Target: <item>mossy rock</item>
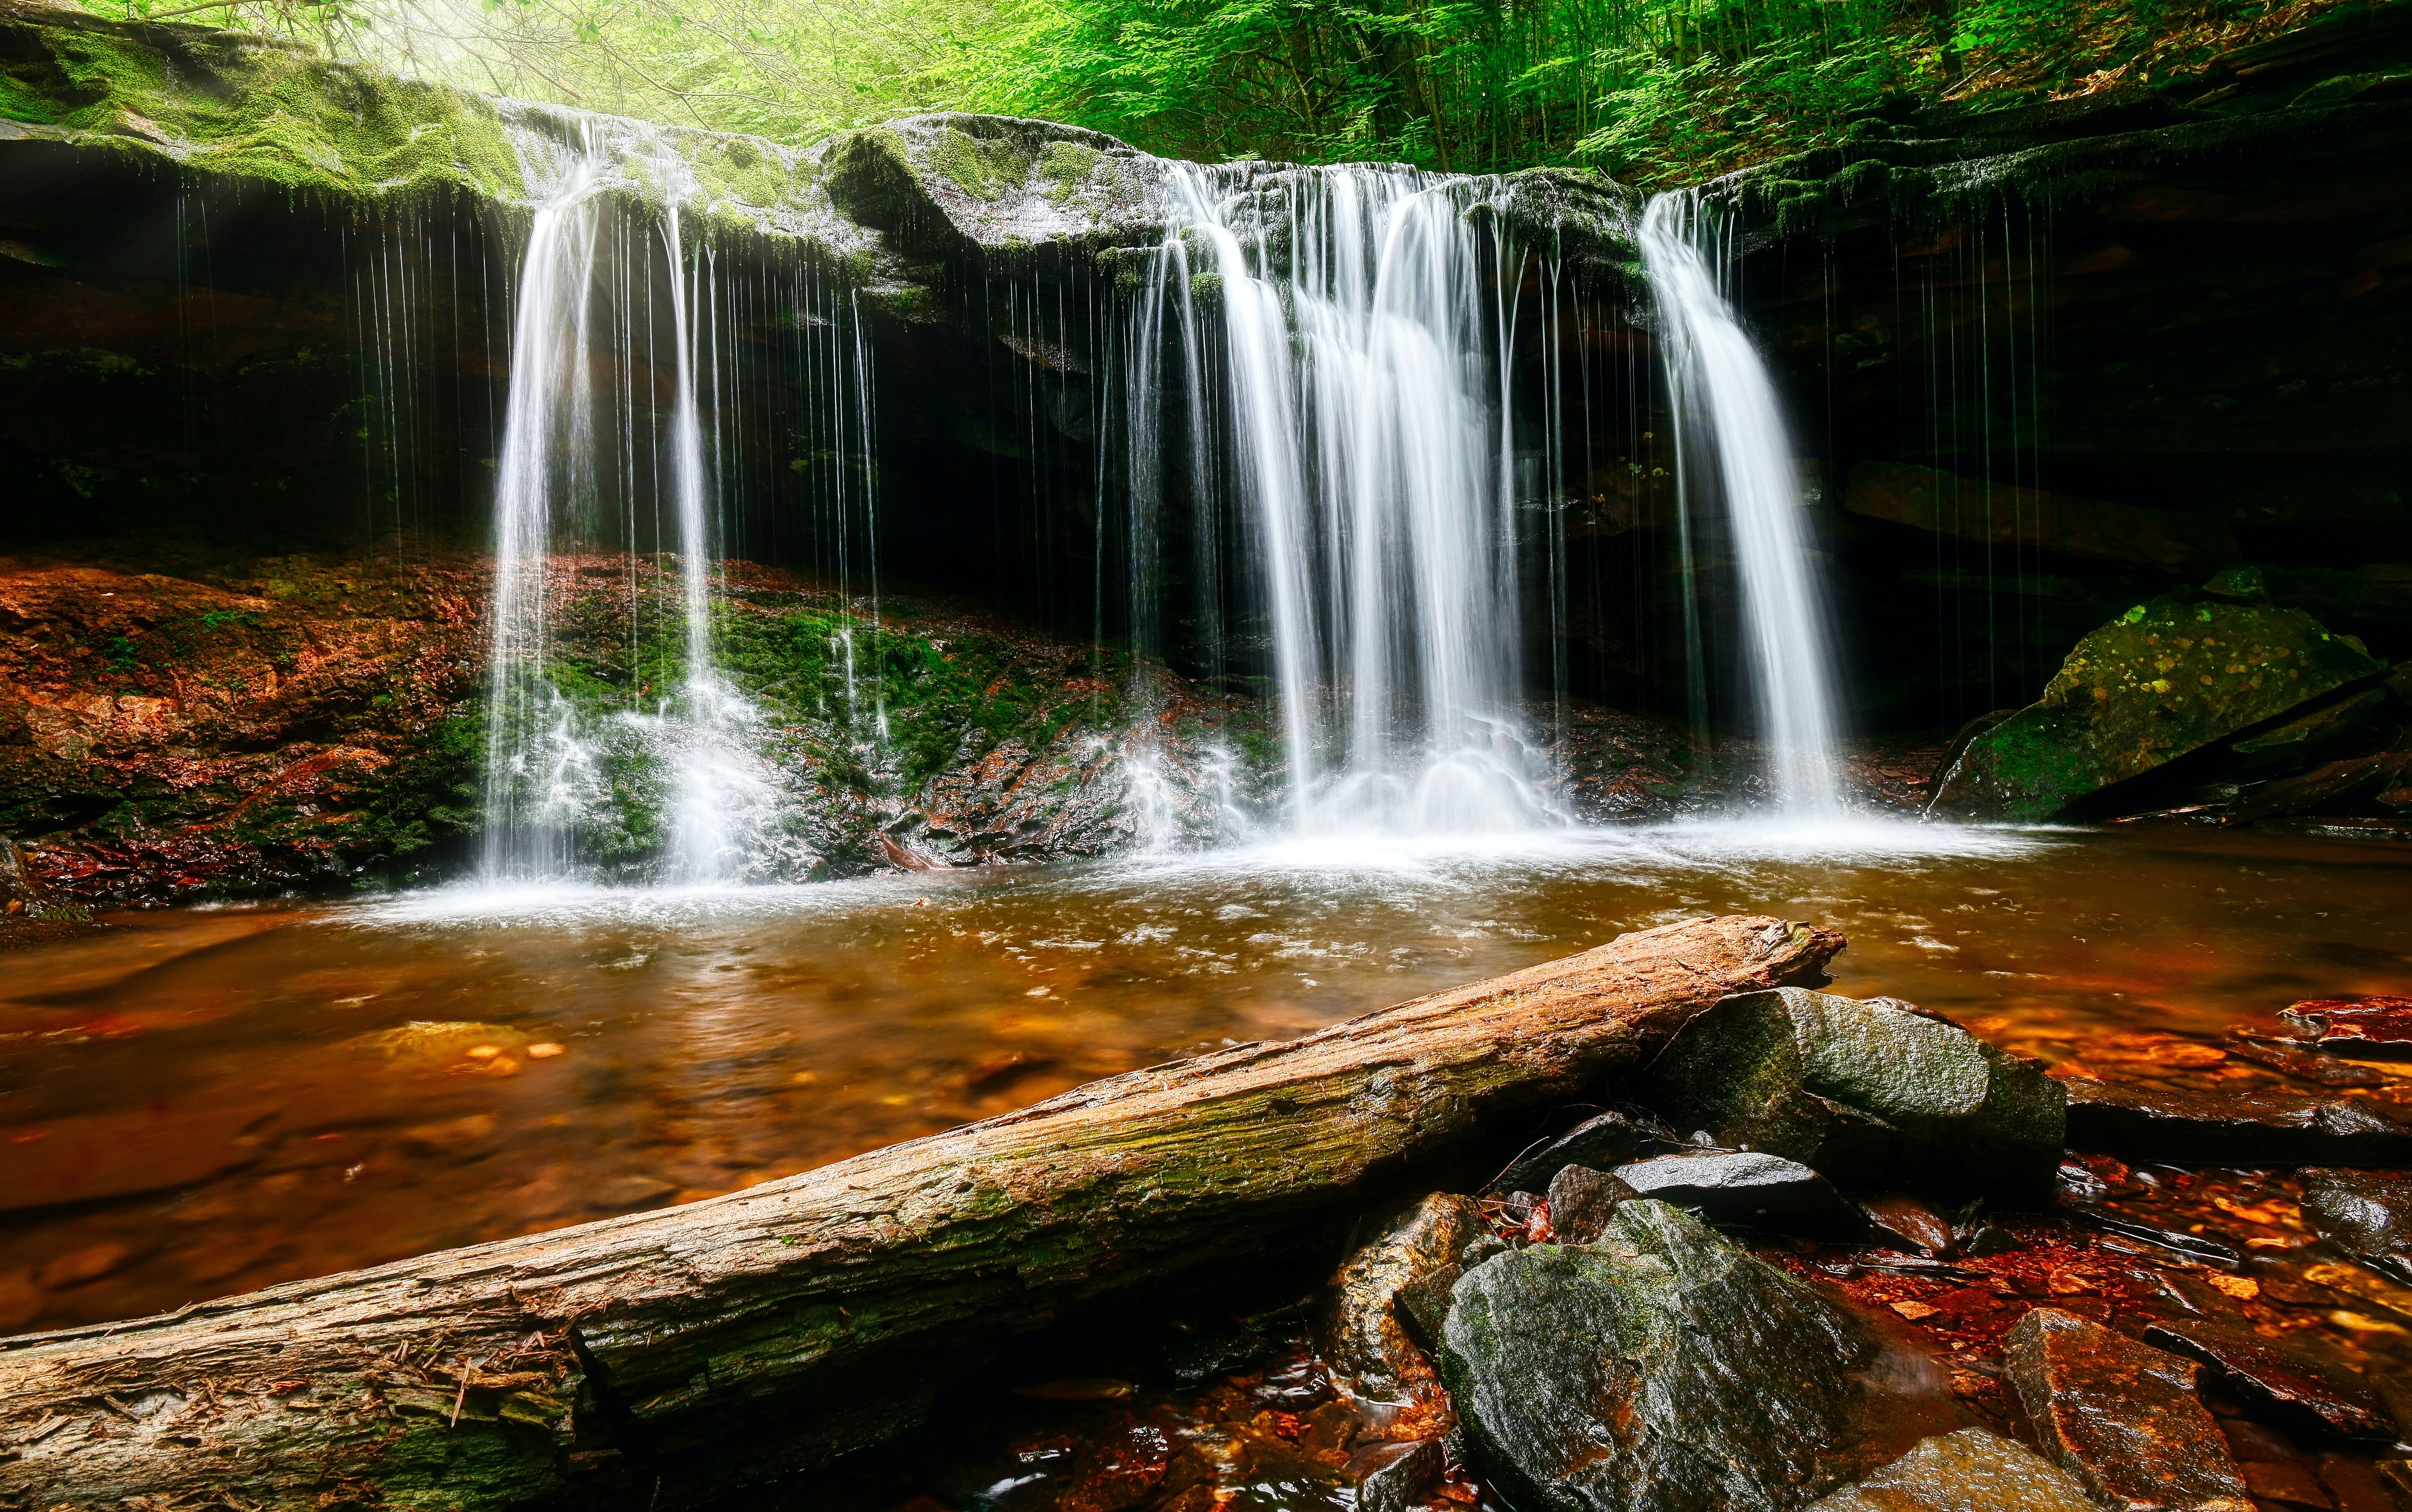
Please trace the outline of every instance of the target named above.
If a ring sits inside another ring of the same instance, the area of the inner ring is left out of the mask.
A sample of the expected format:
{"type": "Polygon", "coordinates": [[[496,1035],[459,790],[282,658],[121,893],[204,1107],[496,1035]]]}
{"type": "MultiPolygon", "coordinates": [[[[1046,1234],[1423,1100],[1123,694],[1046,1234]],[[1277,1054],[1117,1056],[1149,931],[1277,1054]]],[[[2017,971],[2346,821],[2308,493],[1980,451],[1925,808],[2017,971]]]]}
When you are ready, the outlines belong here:
{"type": "Polygon", "coordinates": [[[1746,1253],[1678,1208],[1655,1200],[1620,1203],[1596,1246],[1537,1245],[1497,1256],[1466,1272],[1453,1286],[1440,1331],[1441,1368],[1486,1475],[1523,1507],[1559,1512],[1682,1512],[1711,1506],[1760,1508],[1802,1505],[1840,1478],[1831,1461],[1849,1438],[1858,1369],[1875,1353],[1869,1340],[1839,1308],[1793,1277],[1746,1253]]]}
{"type": "Polygon", "coordinates": [[[0,0],[0,139],[43,139],[168,161],[195,169],[352,198],[455,188],[491,198],[516,200],[525,193],[521,168],[492,99],[323,57],[298,42],[184,25],[120,22],[33,0],[0,0]]]}
{"type": "Polygon", "coordinates": [[[1950,818],[2037,823],[2066,815],[2104,790],[2232,735],[2250,729],[2347,684],[2386,671],[2355,639],[2331,635],[2304,611],[2264,605],[2218,602],[2186,590],[2141,604],[2081,639],[2037,701],[1972,741],[1939,785],[1933,812],[1950,818]]]}

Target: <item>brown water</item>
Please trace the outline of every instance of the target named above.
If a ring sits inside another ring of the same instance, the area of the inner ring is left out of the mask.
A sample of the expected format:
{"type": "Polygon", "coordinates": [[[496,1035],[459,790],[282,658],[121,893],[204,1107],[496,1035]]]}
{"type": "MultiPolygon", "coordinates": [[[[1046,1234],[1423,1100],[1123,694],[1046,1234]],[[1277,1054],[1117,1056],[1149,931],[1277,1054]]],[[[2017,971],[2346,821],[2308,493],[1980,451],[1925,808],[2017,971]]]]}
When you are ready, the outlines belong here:
{"type": "Polygon", "coordinates": [[[99,936],[0,955],[0,1327],[17,1329],[127,1316],[273,1283],[725,1192],[1029,1102],[1082,1080],[1231,1041],[1286,1036],[1376,1006],[1573,951],[1629,930],[1709,912],[1760,911],[1840,926],[1852,943],[1836,966],[1838,991],[1897,994],[1949,1012],[1995,1040],[2062,1062],[2115,1059],[2146,1029],[2201,1037],[2302,997],[2412,990],[2412,853],[2384,845],[2185,829],[2011,834],[1903,829],[1795,844],[1744,830],[1630,831],[1451,858],[1266,852],[1063,869],[936,874],[719,894],[430,895],[344,907],[228,908],[126,916],[99,936]]]}

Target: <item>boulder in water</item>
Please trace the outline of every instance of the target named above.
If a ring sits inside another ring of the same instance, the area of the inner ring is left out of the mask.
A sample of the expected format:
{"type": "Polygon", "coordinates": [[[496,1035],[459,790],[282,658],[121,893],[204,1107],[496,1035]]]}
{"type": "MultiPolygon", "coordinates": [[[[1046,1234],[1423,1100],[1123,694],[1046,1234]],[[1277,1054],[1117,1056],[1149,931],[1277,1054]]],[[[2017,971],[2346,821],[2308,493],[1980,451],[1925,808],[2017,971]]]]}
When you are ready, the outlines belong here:
{"type": "Polygon", "coordinates": [[[2098,1504],[2137,1512],[2254,1512],[2226,1441],[2195,1392],[2199,1367],[2058,1308],[2037,1308],[2012,1328],[2005,1342],[2004,1363],[2009,1379],[2046,1454],[2079,1479],[2098,1504]]]}
{"type": "Polygon", "coordinates": [[[1905,1455],[1858,1485],[1817,1501],[1810,1512],[2099,1512],[2071,1475],[2025,1446],[1978,1428],[1928,1437],[1905,1455]]]}
{"type": "Polygon", "coordinates": [[[2024,1192],[2049,1187],[2064,1143],[2063,1094],[2037,1064],[1987,1045],[1954,1023],[1885,999],[1861,1001],[1795,988],[1731,997],[1687,1022],[1654,1068],[1648,1096],[1679,1128],[1706,1130],[1722,1146],[1775,1153],[1811,1166],[1836,1181],[1871,1185],[1928,1184],[1984,1191],[2024,1192]]]}
{"type": "Polygon", "coordinates": [[[2332,635],[2302,610],[2212,599],[2185,591],[2141,604],[2081,639],[2037,701],[1973,739],[1943,777],[1931,808],[1939,815],[1968,820],[2038,822],[2061,816],[2108,788],[2284,714],[2328,693],[2386,670],[2356,642],[2332,635]]]}
{"type": "Polygon", "coordinates": [[[2349,999],[2327,999],[2300,1002],[2282,1011],[2280,1018],[2319,1050],[2360,1058],[2390,1060],[2412,1059],[2412,997],[2381,995],[2349,999]]]}
{"type": "Polygon", "coordinates": [[[1837,1478],[1826,1459],[1846,1440],[1854,1391],[1851,1374],[1875,1348],[1839,1309],[1800,1282],[1741,1250],[1675,1206],[1638,1199],[1619,1205],[1597,1246],[1537,1245],[1493,1257],[1457,1281],[1442,1331],[1441,1364],[1483,1472],[1525,1512],[1662,1512],[1706,1507],[1772,1508],[1802,1505],[1837,1478]]]}

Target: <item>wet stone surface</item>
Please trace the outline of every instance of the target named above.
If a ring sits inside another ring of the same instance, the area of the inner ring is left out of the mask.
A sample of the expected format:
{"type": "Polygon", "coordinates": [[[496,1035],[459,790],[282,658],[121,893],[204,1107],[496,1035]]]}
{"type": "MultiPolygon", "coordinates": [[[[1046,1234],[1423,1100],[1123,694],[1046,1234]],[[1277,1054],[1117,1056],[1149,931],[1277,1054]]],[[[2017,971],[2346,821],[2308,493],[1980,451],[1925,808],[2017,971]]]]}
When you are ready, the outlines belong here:
{"type": "Polygon", "coordinates": [[[2193,1163],[2291,1166],[2327,1163],[2388,1167],[2412,1164],[2412,1123],[2368,1100],[2314,1096],[2279,1091],[2196,1090],[2070,1079],[2065,1082],[2068,1095],[2068,1139],[2072,1148],[2110,1152],[2123,1158],[2193,1163]]]}
{"type": "Polygon", "coordinates": [[[2207,1512],[2253,1512],[2247,1492],[2219,1430],[2196,1395],[2197,1365],[2144,1345],[2060,1308],[2037,1308],[2026,1314],[2006,1339],[2005,1370],[2046,1453],[2108,1505],[2142,1512],[2179,1506],[2207,1512]]]}
{"type": "Polygon", "coordinates": [[[2024,1446],[1978,1428],[1925,1439],[1908,1453],[1859,1484],[1816,1502],[1813,1512],[2097,1512],[2081,1486],[2066,1473],[2024,1446]]]}
{"type": "Polygon", "coordinates": [[[1809,1164],[1838,1182],[1880,1184],[1915,1182],[1979,1190],[2031,1191],[2046,1185],[2063,1143],[2062,1093],[2036,1064],[1996,1050],[1955,1023],[1900,1004],[1786,988],[1731,998],[1688,1022],[1653,1069],[1646,1097],[1679,1131],[1705,1130],[1721,1146],[1779,1154],[1809,1164]]]}
{"type": "Polygon", "coordinates": [[[1663,1202],[1623,1203],[1596,1247],[1540,1245],[1491,1259],[1458,1281],[1442,1335],[1443,1368],[1485,1468],[1519,1506],[1581,1512],[1641,1512],[1719,1504],[1739,1508],[1796,1505],[1842,1477],[1828,1459],[1845,1447],[1854,1402],[1851,1370],[1875,1349],[1836,1305],[1663,1202]]]}
{"type": "Polygon", "coordinates": [[[1640,1196],[1674,1204],[1700,1214],[1712,1223],[1831,1239],[1850,1239],[1864,1230],[1864,1218],[1823,1175],[1806,1166],[1771,1154],[1731,1151],[1706,1151],[1655,1157],[1618,1167],[1611,1176],[1640,1196]]]}

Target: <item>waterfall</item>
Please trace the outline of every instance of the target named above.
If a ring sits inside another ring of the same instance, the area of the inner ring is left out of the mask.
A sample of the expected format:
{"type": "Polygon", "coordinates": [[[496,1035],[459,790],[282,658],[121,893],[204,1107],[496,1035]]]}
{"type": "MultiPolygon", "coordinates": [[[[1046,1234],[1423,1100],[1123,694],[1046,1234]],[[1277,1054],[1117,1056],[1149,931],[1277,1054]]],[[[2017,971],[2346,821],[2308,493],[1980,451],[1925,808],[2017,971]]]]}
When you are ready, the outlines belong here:
{"type": "MultiPolygon", "coordinates": [[[[1357,166],[1278,172],[1171,164],[1176,227],[1157,255],[1155,289],[1141,302],[1130,389],[1149,405],[1164,381],[1182,386],[1182,403],[1163,404],[1191,434],[1193,488],[1228,490],[1243,521],[1261,577],[1287,781],[1284,824],[1298,835],[1489,833],[1566,822],[1522,726],[1515,464],[1508,410],[1512,294],[1494,294],[1495,247],[1465,217],[1488,181],[1434,177],[1400,167],[1357,166]],[[1177,329],[1182,360],[1174,363],[1145,332],[1154,320],[1177,329]],[[1217,475],[1208,459],[1213,427],[1228,462],[1217,475]]],[[[1144,417],[1131,427],[1146,491],[1159,488],[1155,437],[1144,417]]]]}
{"type": "Polygon", "coordinates": [[[598,831],[632,829],[631,807],[659,807],[665,835],[658,873],[666,880],[706,884],[763,873],[776,859],[786,796],[757,748],[760,715],[722,675],[714,661],[713,624],[718,506],[699,391],[718,378],[716,287],[710,247],[688,248],[681,208],[698,193],[691,171],[659,128],[637,122],[522,106],[506,121],[538,199],[520,272],[498,477],[483,867],[488,881],[553,880],[585,875],[588,842],[598,831]],[[640,496],[669,503],[678,575],[682,675],[675,692],[650,708],[603,709],[564,694],[549,660],[554,622],[570,592],[555,556],[606,534],[605,495],[624,495],[632,627],[644,611],[636,581],[640,496]],[[668,415],[657,434],[630,418],[645,404],[635,349],[641,341],[654,368],[655,272],[667,297],[668,415]],[[621,416],[617,433],[599,433],[596,417],[608,409],[621,416]]]}
{"type": "Polygon", "coordinates": [[[1690,571],[1688,516],[1703,462],[1721,486],[1740,567],[1746,642],[1772,783],[1784,814],[1805,819],[1841,815],[1826,619],[1809,542],[1803,491],[1777,394],[1765,365],[1724,295],[1706,243],[1712,239],[1696,197],[1678,191],[1655,196],[1646,207],[1640,231],[1643,259],[1659,314],[1677,433],[1686,524],[1684,571],[1690,571]]]}
{"type": "Polygon", "coordinates": [[[492,879],[561,875],[572,859],[577,820],[598,800],[601,780],[588,744],[580,739],[574,709],[553,687],[547,672],[551,595],[547,586],[556,500],[592,496],[591,298],[599,225],[596,189],[600,176],[590,136],[581,122],[577,146],[561,154],[552,189],[537,205],[522,261],[513,320],[510,370],[497,473],[496,541],[492,609],[488,745],[484,787],[483,871],[492,879]]]}

